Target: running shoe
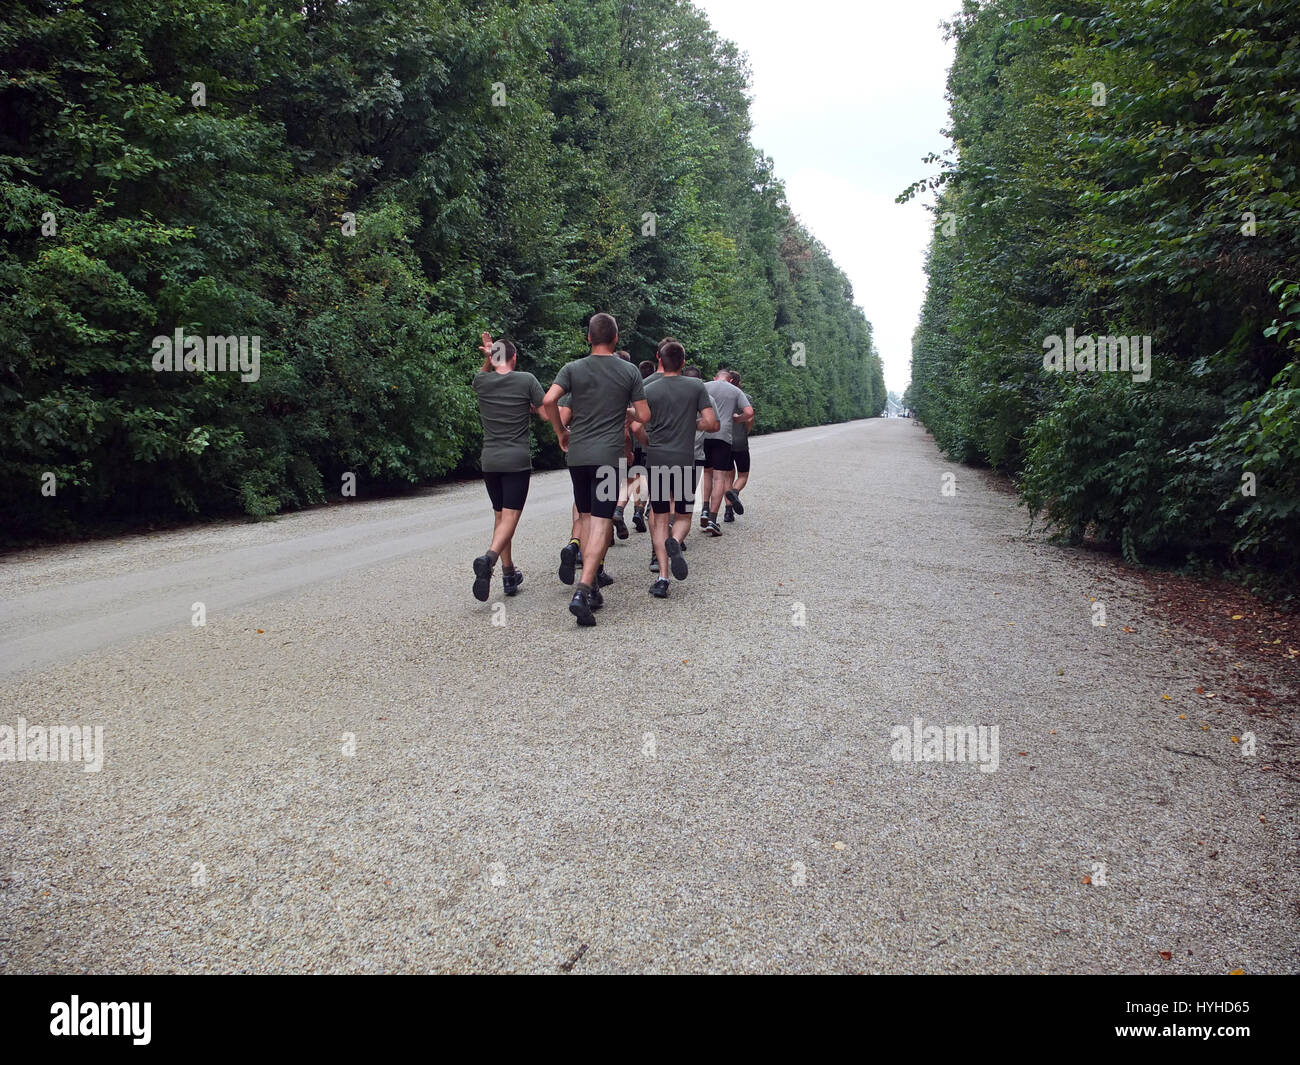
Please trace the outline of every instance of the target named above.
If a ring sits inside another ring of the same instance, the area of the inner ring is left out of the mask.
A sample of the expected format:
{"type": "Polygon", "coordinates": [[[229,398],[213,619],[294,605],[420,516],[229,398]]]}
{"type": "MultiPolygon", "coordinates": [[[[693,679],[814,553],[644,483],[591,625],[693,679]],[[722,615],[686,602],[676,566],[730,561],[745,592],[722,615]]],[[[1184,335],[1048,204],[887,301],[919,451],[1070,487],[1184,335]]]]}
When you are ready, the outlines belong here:
{"type": "Polygon", "coordinates": [[[560,563],[558,574],[560,581],[567,585],[573,585],[575,567],[578,563],[580,551],[577,543],[570,541],[560,553],[560,563]]]}
{"type": "Polygon", "coordinates": [[[668,597],[670,584],[667,579],[660,578],[653,584],[649,590],[649,594],[655,597],[663,599],[668,597]]]}
{"type": "Polygon", "coordinates": [[[592,610],[597,610],[603,607],[604,603],[602,594],[598,588],[593,588],[588,594],[588,601],[592,610]]]}
{"type": "Polygon", "coordinates": [[[669,559],[670,568],[674,578],[678,580],[684,580],[688,574],[687,564],[681,552],[681,546],[675,538],[669,537],[666,542],[666,549],[669,559]]]}
{"type": "Polygon", "coordinates": [[[514,573],[510,574],[503,573],[503,582],[505,595],[510,596],[516,595],[519,588],[523,582],[524,576],[523,571],[517,569],[514,573]]]}
{"type": "Polygon", "coordinates": [[[602,565],[598,570],[597,577],[598,587],[603,588],[615,583],[615,579],[607,573],[602,565]]]}
{"type": "Polygon", "coordinates": [[[622,510],[616,510],[612,517],[613,527],[619,539],[628,539],[629,533],[622,510]]]}
{"type": "Polygon", "coordinates": [[[580,589],[574,593],[569,606],[569,610],[575,617],[579,626],[588,627],[596,624],[591,605],[587,593],[580,589]]]}
{"type": "Polygon", "coordinates": [[[744,507],[740,500],[739,493],[734,490],[728,490],[725,494],[727,499],[734,509],[736,515],[743,516],[744,512],[744,507]]]}
{"type": "Polygon", "coordinates": [[[647,532],[647,526],[644,515],[644,509],[640,508],[634,510],[633,523],[637,532],[642,533],[647,532]]]}
{"type": "Polygon", "coordinates": [[[723,519],[724,523],[730,523],[735,521],[733,508],[729,505],[724,508],[724,514],[723,519]]]}
{"type": "Polygon", "coordinates": [[[472,589],[475,598],[481,602],[487,602],[490,592],[490,585],[493,568],[493,564],[486,555],[474,559],[473,568],[475,576],[472,589]]]}

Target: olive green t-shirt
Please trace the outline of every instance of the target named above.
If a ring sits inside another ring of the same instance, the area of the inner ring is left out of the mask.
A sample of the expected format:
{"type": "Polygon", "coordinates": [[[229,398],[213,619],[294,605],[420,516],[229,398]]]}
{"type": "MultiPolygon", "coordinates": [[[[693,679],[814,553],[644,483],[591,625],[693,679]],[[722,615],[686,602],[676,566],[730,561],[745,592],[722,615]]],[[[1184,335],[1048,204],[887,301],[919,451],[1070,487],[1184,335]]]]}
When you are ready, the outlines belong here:
{"type": "MultiPolygon", "coordinates": [[[[748,452],[748,431],[743,421],[733,423],[733,432],[732,451],[748,452]]],[[[747,406],[752,407],[752,402],[746,393],[742,391],[742,401],[738,407],[737,412],[743,412],[743,408],[747,406]]]]}
{"type": "Polygon", "coordinates": [[[567,466],[602,465],[616,466],[625,456],[625,418],[628,405],[645,398],[642,378],[636,366],[614,355],[590,355],[564,365],[553,382],[569,395],[572,414],[567,466]]]}
{"type": "Polygon", "coordinates": [[[503,374],[492,371],[479,372],[474,377],[473,386],[478,398],[480,418],[483,431],[483,442],[480,458],[481,469],[485,472],[517,472],[532,469],[529,441],[531,407],[539,407],[545,397],[540,384],[531,373],[516,371],[503,374]]]}
{"type": "Polygon", "coordinates": [[[650,466],[692,466],[697,418],[700,413],[711,408],[712,402],[708,392],[701,380],[674,375],[646,381],[645,394],[653,415],[647,429],[649,441],[647,455],[650,466]]]}

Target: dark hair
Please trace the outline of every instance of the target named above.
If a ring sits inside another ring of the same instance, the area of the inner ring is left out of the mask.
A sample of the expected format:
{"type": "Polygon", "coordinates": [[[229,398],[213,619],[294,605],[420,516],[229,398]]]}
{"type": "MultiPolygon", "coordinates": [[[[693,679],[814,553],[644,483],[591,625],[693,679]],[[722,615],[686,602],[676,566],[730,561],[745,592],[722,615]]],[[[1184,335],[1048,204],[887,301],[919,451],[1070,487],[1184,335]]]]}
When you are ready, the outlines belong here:
{"type": "Polygon", "coordinates": [[[516,359],[517,355],[517,351],[514,344],[508,340],[502,339],[500,342],[503,346],[505,357],[507,363],[516,359]]]}
{"type": "Polygon", "coordinates": [[[656,356],[664,347],[664,346],[670,343],[679,343],[673,336],[668,336],[661,339],[656,348],[656,356]]]}
{"type": "Polygon", "coordinates": [[[592,346],[604,346],[614,344],[618,338],[618,329],[616,321],[613,316],[607,313],[602,312],[593,315],[589,322],[588,335],[592,346]]]}
{"type": "Polygon", "coordinates": [[[685,357],[684,347],[676,341],[669,341],[660,348],[659,359],[666,371],[677,372],[681,370],[685,357]]]}
{"type": "Polygon", "coordinates": [[[741,379],[739,375],[733,371],[729,371],[728,376],[730,383],[739,389],[741,383],[741,379]]]}
{"type": "Polygon", "coordinates": [[[652,375],[655,371],[655,367],[653,363],[648,360],[644,360],[640,362],[638,367],[643,380],[652,375]]]}
{"type": "Polygon", "coordinates": [[[623,350],[619,350],[614,353],[616,357],[620,358],[622,360],[630,363],[633,361],[629,353],[623,350]]]}
{"type": "Polygon", "coordinates": [[[692,365],[686,367],[682,372],[684,376],[698,379],[702,379],[702,373],[699,367],[692,365]]]}

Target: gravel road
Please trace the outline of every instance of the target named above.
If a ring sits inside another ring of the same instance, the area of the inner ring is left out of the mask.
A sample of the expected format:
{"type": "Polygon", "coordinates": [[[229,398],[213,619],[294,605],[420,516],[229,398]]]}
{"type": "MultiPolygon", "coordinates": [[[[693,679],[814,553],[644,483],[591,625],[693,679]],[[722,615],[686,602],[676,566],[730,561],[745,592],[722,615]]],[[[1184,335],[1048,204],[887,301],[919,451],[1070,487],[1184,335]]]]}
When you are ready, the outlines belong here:
{"type": "Polygon", "coordinates": [[[469,560],[484,549],[491,518],[481,484],[457,484],[396,501],[350,503],[258,524],[225,524],[10,555],[0,565],[0,724],[103,726],[103,769],[53,761],[0,761],[0,972],[98,972],[632,972],[1296,972],[1300,952],[1295,784],[1269,767],[1271,754],[1297,743],[1292,723],[1240,718],[1197,695],[1205,658],[1194,640],[1143,615],[1144,593],[1104,559],[1050,545],[1031,533],[1013,497],[977,472],[949,465],[913,422],[876,420],[756,438],[747,514],[716,540],[691,534],[688,578],[663,602],[648,597],[647,537],[616,544],[608,567],[616,579],[594,629],[577,629],[553,570],[568,529],[568,477],[561,471],[536,476],[515,552],[527,579],[517,599],[473,600],[469,560]],[[924,726],[997,727],[997,762],[895,760],[918,717],[924,726]],[[205,603],[206,625],[192,625],[193,603],[205,603]]]}

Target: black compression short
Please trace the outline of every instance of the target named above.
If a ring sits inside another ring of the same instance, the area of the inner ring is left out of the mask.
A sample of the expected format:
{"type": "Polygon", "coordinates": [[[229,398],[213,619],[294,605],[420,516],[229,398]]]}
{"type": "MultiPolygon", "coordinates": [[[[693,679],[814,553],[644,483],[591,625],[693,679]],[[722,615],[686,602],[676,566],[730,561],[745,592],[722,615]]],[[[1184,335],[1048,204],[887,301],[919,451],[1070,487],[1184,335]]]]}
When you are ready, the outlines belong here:
{"type": "Polygon", "coordinates": [[[732,455],[735,471],[738,473],[748,473],[750,470],[750,454],[748,450],[742,451],[733,451],[732,455]]]}
{"type": "Polygon", "coordinates": [[[511,472],[483,472],[484,479],[491,502],[494,511],[508,510],[523,510],[529,490],[531,470],[511,472]]]}
{"type": "Polygon", "coordinates": [[[607,519],[612,518],[617,505],[618,485],[618,467],[584,465],[568,467],[573,487],[574,501],[579,514],[590,514],[595,517],[607,519]]]}
{"type": "Polygon", "coordinates": [[[720,439],[707,439],[703,441],[705,456],[705,465],[712,470],[718,471],[729,472],[733,469],[731,447],[727,441],[720,439]]]}
{"type": "Polygon", "coordinates": [[[689,515],[693,509],[695,494],[699,479],[699,465],[692,464],[684,466],[653,466],[648,469],[648,483],[651,509],[655,513],[667,513],[672,506],[678,515],[689,515]]]}

